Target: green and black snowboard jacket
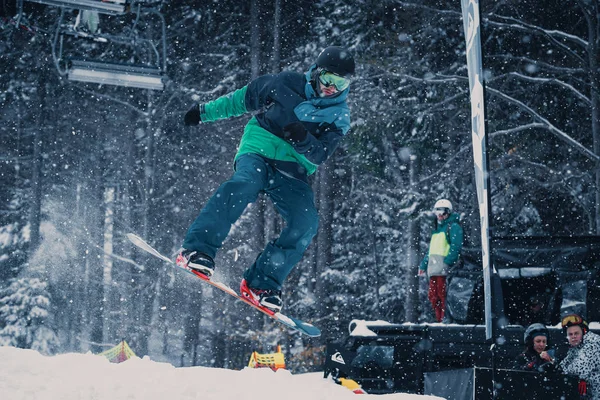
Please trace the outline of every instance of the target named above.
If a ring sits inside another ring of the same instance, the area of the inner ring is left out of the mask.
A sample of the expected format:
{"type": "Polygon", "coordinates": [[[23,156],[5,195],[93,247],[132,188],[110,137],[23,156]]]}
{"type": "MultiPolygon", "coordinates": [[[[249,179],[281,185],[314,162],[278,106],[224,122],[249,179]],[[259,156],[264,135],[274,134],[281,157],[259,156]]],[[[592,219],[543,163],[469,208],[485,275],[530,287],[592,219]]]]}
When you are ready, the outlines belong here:
{"type": "Polygon", "coordinates": [[[317,66],[313,65],[305,74],[287,71],[276,74],[264,75],[254,80],[244,87],[205,104],[201,118],[202,122],[210,122],[240,115],[252,111],[261,110],[247,123],[235,159],[246,153],[258,154],[283,173],[305,181],[337,148],[341,139],[347,134],[350,128],[350,111],[346,103],[349,88],[333,96],[319,97],[310,83],[311,72],[317,66]],[[292,145],[280,137],[285,126],[300,120],[309,133],[303,142],[292,145]]]}

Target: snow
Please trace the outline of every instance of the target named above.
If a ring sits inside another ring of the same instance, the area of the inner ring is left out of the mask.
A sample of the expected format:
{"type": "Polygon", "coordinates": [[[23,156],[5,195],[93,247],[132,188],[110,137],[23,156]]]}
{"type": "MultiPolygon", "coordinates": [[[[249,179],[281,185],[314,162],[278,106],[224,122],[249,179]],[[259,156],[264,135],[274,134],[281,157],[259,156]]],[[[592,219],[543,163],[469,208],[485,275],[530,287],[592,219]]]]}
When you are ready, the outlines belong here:
{"type": "MultiPolygon", "coordinates": [[[[324,379],[321,373],[313,373],[293,375],[287,370],[253,369],[249,368],[239,371],[215,368],[199,367],[176,368],[170,364],[153,361],[146,357],[142,359],[134,357],[120,364],[112,364],[104,357],[91,354],[77,354],[71,353],[47,357],[35,351],[5,346],[0,348],[0,391],[2,399],[19,400],[121,400],[163,400],[167,399],[188,400],[196,399],[209,400],[255,400],[274,399],[297,400],[331,400],[354,399],[357,395],[328,379],[324,379]]],[[[375,398],[383,400],[434,400],[440,397],[396,393],[383,395],[359,395],[363,398],[375,398]]]]}
{"type": "Polygon", "coordinates": [[[379,320],[373,321],[368,321],[355,319],[350,322],[349,326],[350,336],[377,336],[376,333],[369,329],[369,326],[384,326],[391,325],[391,323],[386,321],[379,320]]]}
{"type": "Polygon", "coordinates": [[[541,276],[549,274],[553,272],[553,268],[537,267],[523,267],[521,268],[504,268],[498,270],[498,275],[503,279],[516,279],[526,277],[534,277],[541,276]]]}

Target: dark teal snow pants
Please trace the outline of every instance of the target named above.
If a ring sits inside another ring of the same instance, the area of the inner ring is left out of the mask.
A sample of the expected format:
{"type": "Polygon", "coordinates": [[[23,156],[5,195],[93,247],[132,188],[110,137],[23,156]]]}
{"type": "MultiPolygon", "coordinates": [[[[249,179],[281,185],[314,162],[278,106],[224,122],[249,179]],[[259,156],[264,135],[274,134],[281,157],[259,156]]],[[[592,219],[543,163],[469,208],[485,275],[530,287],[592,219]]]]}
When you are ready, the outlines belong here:
{"type": "Polygon", "coordinates": [[[214,258],[218,250],[227,236],[233,223],[237,221],[248,204],[256,201],[260,192],[266,193],[286,223],[278,239],[269,243],[253,264],[245,271],[244,276],[249,286],[255,288],[281,290],[283,283],[293,268],[300,260],[318,230],[318,216],[314,201],[314,195],[311,187],[303,181],[286,176],[270,165],[260,156],[253,154],[245,154],[237,158],[235,171],[232,177],[218,188],[189,229],[183,244],[184,249],[200,251],[214,258]]]}

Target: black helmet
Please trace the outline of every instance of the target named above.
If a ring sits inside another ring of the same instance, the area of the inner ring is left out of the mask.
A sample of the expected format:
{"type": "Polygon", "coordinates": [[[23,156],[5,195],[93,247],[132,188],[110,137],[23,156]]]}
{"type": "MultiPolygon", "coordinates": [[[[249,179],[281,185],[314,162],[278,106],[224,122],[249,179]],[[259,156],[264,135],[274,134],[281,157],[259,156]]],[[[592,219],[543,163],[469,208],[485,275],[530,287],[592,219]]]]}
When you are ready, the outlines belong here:
{"type": "Polygon", "coordinates": [[[548,341],[549,334],[548,330],[543,324],[539,323],[534,323],[528,327],[525,331],[524,336],[524,341],[527,346],[533,346],[533,339],[537,336],[545,336],[548,341]]]}
{"type": "Polygon", "coordinates": [[[355,62],[351,53],[345,48],[338,46],[331,46],[324,49],[319,55],[316,61],[317,67],[321,68],[334,73],[340,76],[345,76],[354,74],[355,70],[355,62]]]}

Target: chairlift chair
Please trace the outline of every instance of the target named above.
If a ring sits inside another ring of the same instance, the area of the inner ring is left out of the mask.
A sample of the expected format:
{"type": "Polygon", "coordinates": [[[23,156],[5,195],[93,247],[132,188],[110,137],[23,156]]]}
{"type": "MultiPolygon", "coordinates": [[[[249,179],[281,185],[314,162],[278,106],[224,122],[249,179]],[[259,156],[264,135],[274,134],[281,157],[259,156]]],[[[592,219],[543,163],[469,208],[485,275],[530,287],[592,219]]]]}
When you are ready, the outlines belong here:
{"type": "Polygon", "coordinates": [[[59,7],[61,11],[52,45],[52,54],[55,65],[60,75],[66,76],[68,80],[156,90],[163,90],[166,77],[166,24],[163,14],[146,0],[16,0],[19,10],[17,22],[17,27],[23,12],[23,2],[27,1],[52,6],[59,7]],[[133,5],[137,5],[136,12],[137,16],[131,30],[135,28],[141,14],[154,14],[160,19],[162,37],[161,40],[162,54],[160,54],[153,40],[149,38],[138,38],[114,36],[103,34],[96,34],[95,29],[91,29],[91,34],[79,31],[76,25],[65,30],[62,24],[66,10],[81,10],[113,15],[120,15],[129,12],[133,5]],[[85,59],[63,59],[63,39],[65,35],[72,36],[79,38],[83,37],[100,42],[124,43],[135,46],[143,43],[149,46],[156,56],[156,60],[147,60],[149,65],[136,65],[85,59]]]}
{"type": "Polygon", "coordinates": [[[64,8],[95,11],[105,14],[117,15],[126,13],[128,10],[128,4],[129,0],[26,0],[26,1],[64,8]]]}
{"type": "MultiPolygon", "coordinates": [[[[166,24],[163,16],[158,10],[151,8],[142,10],[139,6],[137,10],[138,16],[134,24],[138,21],[140,13],[157,15],[160,20],[162,36],[160,41],[163,52],[159,52],[153,40],[149,38],[136,38],[103,34],[92,34],[84,33],[72,28],[65,29],[62,24],[65,8],[61,8],[61,12],[52,46],[52,52],[54,61],[59,74],[66,76],[68,80],[74,81],[113,85],[155,90],[163,90],[166,77],[166,24]],[[70,57],[63,58],[63,39],[64,35],[94,40],[100,42],[107,42],[137,46],[141,44],[147,45],[156,56],[144,61],[144,65],[120,63],[112,61],[94,60],[84,58],[70,57]]],[[[125,4],[130,0],[114,0],[125,4]]],[[[86,0],[78,0],[96,3],[98,1],[86,0]]],[[[58,1],[56,0],[39,0],[43,1],[58,1]]],[[[73,2],[77,0],[68,0],[73,2]]]]}
{"type": "Polygon", "coordinates": [[[94,61],[87,60],[71,59],[68,64],[67,71],[67,78],[72,81],[88,82],[92,83],[107,84],[128,87],[133,87],[145,89],[160,90],[164,89],[163,75],[161,69],[153,67],[94,61]]]}

